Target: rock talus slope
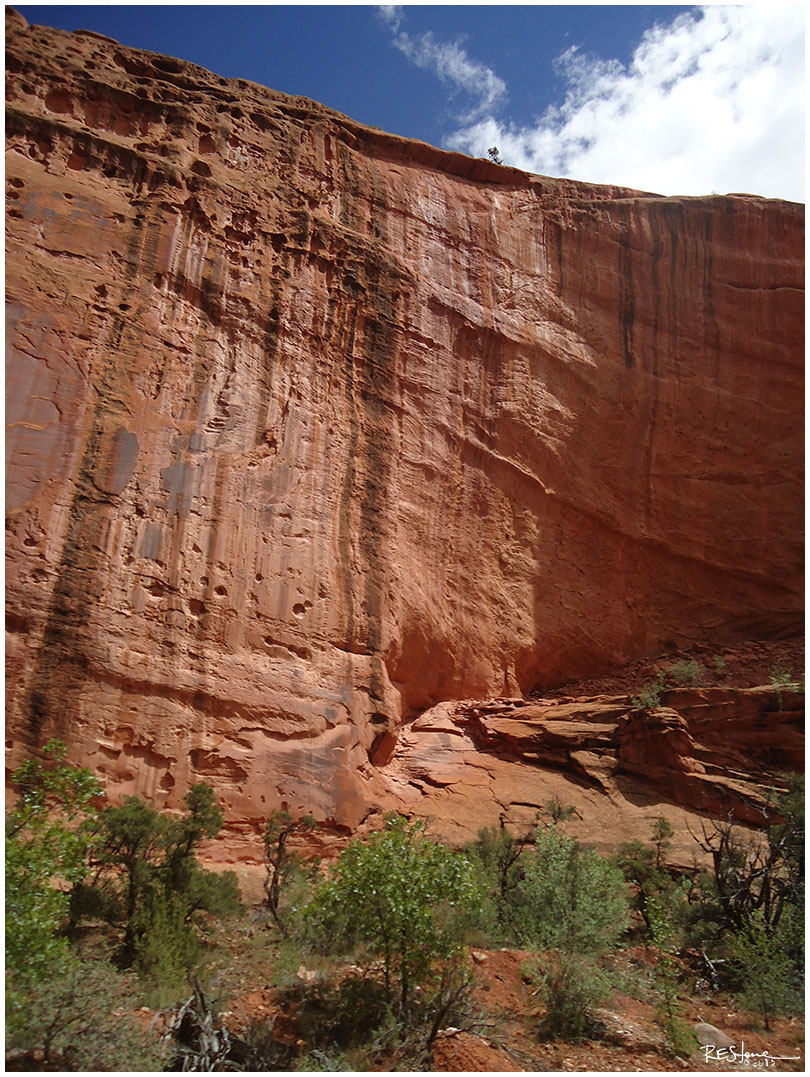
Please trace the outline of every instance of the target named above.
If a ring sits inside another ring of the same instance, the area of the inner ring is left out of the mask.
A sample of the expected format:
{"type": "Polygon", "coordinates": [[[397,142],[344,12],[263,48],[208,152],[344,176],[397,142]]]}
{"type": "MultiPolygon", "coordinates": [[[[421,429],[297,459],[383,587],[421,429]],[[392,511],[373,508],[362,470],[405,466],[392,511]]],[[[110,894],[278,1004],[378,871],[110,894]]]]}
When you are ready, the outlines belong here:
{"type": "Polygon", "coordinates": [[[47,736],[60,736],[119,792],[141,791],[175,807],[192,780],[213,780],[235,831],[284,803],[352,828],[391,791],[384,774],[404,721],[443,700],[523,695],[640,656],[706,639],[779,638],[801,626],[802,497],[803,207],[746,196],[676,199],[525,174],[370,130],[318,105],[97,37],[29,27],[13,12],[7,22],[7,727],[12,763],[47,736]]]}

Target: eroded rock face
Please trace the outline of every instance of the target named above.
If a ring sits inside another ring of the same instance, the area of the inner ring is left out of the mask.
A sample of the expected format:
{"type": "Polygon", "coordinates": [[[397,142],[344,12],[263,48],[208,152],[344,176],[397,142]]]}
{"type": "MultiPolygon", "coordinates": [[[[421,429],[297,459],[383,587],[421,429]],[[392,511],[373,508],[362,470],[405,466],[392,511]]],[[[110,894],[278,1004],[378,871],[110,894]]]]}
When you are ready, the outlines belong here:
{"type": "Polygon", "coordinates": [[[802,495],[803,213],[801,206],[744,196],[676,199],[529,175],[367,129],[322,107],[92,36],[29,27],[13,12],[7,24],[7,421],[7,724],[11,764],[47,736],[60,736],[119,793],[140,791],[174,807],[194,779],[214,781],[234,834],[282,803],[352,828],[391,791],[386,774],[403,721],[444,699],[522,694],[677,643],[787,635],[801,624],[802,495]]]}
{"type": "Polygon", "coordinates": [[[386,773],[400,811],[429,815],[437,834],[459,844],[486,826],[508,825],[513,831],[525,831],[539,818],[548,823],[552,801],[577,811],[566,823],[566,832],[607,850],[636,836],[647,841],[657,817],[667,818],[675,833],[673,857],[687,867],[697,853],[693,835],[701,834],[701,819],[731,816],[740,827],[761,828],[773,809],[773,792],[781,774],[804,770],[804,697],[796,687],[748,689],[713,687],[665,690],[659,706],[641,711],[628,696],[601,696],[560,703],[554,699],[445,702],[423,713],[402,735],[386,773]]]}

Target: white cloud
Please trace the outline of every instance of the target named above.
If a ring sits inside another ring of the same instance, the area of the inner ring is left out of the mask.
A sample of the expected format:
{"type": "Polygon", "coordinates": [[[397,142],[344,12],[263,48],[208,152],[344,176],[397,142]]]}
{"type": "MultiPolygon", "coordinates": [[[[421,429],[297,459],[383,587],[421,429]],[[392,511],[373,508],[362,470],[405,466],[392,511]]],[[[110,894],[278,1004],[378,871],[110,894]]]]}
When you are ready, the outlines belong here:
{"type": "Polygon", "coordinates": [[[804,5],[777,6],[760,4],[745,6],[708,6],[680,16],[668,25],[654,27],[644,35],[629,65],[586,56],[571,48],[557,62],[569,85],[564,102],[526,127],[498,118],[506,87],[494,72],[470,59],[457,45],[442,45],[429,36],[413,39],[392,25],[396,46],[420,66],[431,68],[469,93],[480,90],[474,110],[457,118],[458,126],[446,145],[476,156],[485,156],[487,148],[496,144],[504,161],[531,172],[625,186],[666,194],[695,194],[745,192],[804,201],[804,5]]]}
{"type": "Polygon", "coordinates": [[[458,42],[438,42],[430,32],[414,36],[400,29],[403,17],[401,5],[380,6],[379,12],[391,28],[394,46],[418,67],[432,71],[443,81],[454,87],[456,91],[463,91],[474,103],[459,118],[464,124],[472,124],[488,112],[498,108],[506,97],[506,84],[487,66],[471,59],[458,42]]]}

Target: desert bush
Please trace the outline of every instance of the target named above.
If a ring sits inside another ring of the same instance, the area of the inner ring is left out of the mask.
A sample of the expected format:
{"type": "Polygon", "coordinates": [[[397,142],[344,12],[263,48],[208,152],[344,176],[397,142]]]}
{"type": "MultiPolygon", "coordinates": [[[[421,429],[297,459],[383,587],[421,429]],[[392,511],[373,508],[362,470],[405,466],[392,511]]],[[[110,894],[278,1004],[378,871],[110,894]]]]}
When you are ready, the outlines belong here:
{"type": "Polygon", "coordinates": [[[306,916],[322,949],[350,954],[360,944],[381,960],[386,996],[398,1020],[407,1022],[417,990],[426,992],[441,978],[443,968],[462,960],[464,932],[481,908],[481,895],[473,868],[467,857],[425,837],[422,823],[411,823],[399,816],[390,817],[386,828],[366,841],[354,841],[345,849],[326,880],[316,890],[306,916]]]}
{"type": "Polygon", "coordinates": [[[709,855],[712,866],[703,903],[716,905],[716,916],[729,934],[744,933],[753,925],[773,935],[787,907],[804,907],[804,776],[789,776],[786,780],[787,789],[775,798],[769,811],[769,825],[766,834],[756,840],[741,834],[730,819],[703,825],[701,835],[696,840],[704,852],[709,855]]]}
{"type": "Polygon", "coordinates": [[[793,683],[793,675],[791,667],[782,661],[774,665],[770,671],[769,676],[770,683],[775,687],[785,687],[793,683]]]}
{"type": "Polygon", "coordinates": [[[673,924],[662,901],[651,896],[646,907],[652,941],[657,953],[655,982],[658,999],[657,1009],[658,1021],[672,1053],[679,1057],[687,1057],[695,1048],[695,1039],[684,1020],[679,998],[679,989],[676,959],[677,949],[673,924]]]}
{"type": "Polygon", "coordinates": [[[668,670],[669,678],[675,686],[682,687],[698,686],[703,680],[705,673],[704,667],[695,660],[679,660],[670,666],[668,670]]]}
{"type": "Polygon", "coordinates": [[[286,936],[289,930],[288,917],[294,917],[307,904],[311,887],[318,874],[318,861],[306,865],[298,854],[289,850],[288,841],[294,834],[305,833],[318,827],[315,819],[309,815],[297,820],[293,819],[288,811],[274,811],[267,821],[263,838],[264,849],[263,854],[266,876],[264,883],[265,895],[265,904],[282,935],[286,936]]]}
{"type": "Polygon", "coordinates": [[[633,710],[641,712],[652,710],[660,705],[662,696],[667,688],[666,678],[663,673],[659,673],[655,680],[644,685],[636,697],[631,697],[631,705],[633,710]]]}
{"type": "Polygon", "coordinates": [[[650,846],[637,839],[621,845],[612,859],[622,871],[627,881],[633,885],[633,904],[643,919],[647,935],[651,935],[652,928],[649,913],[649,903],[653,899],[665,908],[669,917],[676,921],[684,920],[686,908],[686,889],[667,869],[665,859],[673,834],[670,824],[662,817],[653,825],[650,846]]]}
{"type": "Polygon", "coordinates": [[[541,1021],[539,1031],[543,1037],[562,1039],[571,1042],[581,1040],[594,1032],[598,1026],[594,1011],[611,991],[611,982],[607,973],[592,960],[564,950],[554,950],[548,954],[544,967],[533,965],[527,971],[529,976],[537,985],[537,991],[547,1010],[541,1021]]]}
{"type": "Polygon", "coordinates": [[[478,875],[482,898],[480,923],[481,933],[481,944],[513,942],[516,938],[515,909],[520,903],[521,884],[524,876],[523,863],[524,854],[533,842],[533,830],[518,838],[511,833],[502,821],[500,826],[479,830],[476,841],[465,847],[465,852],[474,866],[478,875]]]}
{"type": "Polygon", "coordinates": [[[222,918],[239,910],[238,883],[233,872],[218,874],[203,869],[198,863],[195,850],[202,838],[216,836],[222,824],[222,815],[209,785],[197,782],[183,798],[188,812],[179,818],[167,818],[138,797],[129,797],[119,806],[107,808],[99,817],[96,826],[97,839],[92,859],[93,879],[82,886],[81,909],[94,906],[112,922],[123,925],[122,964],[135,967],[152,985],[179,986],[200,956],[199,923],[195,914],[203,912],[222,918]]]}
{"type": "Polygon", "coordinates": [[[574,953],[599,953],[614,944],[627,926],[629,907],[626,884],[619,867],[569,837],[562,835],[553,824],[547,829],[537,828],[534,851],[524,858],[524,875],[514,916],[517,934],[522,945],[542,950],[559,949],[574,953]]]}
{"type": "Polygon", "coordinates": [[[765,1030],[771,1030],[773,1018],[783,1014],[797,1014],[803,1012],[804,990],[803,956],[797,959],[797,950],[801,950],[803,955],[804,927],[802,911],[792,906],[782,917],[777,928],[770,931],[763,917],[755,916],[744,930],[734,934],[730,941],[731,968],[737,982],[737,993],[743,1005],[754,1010],[761,1016],[765,1030]]]}
{"type": "Polygon", "coordinates": [[[163,1069],[168,1055],[159,1039],[133,1017],[131,1011],[138,1005],[133,977],[120,974],[108,963],[98,960],[79,962],[74,959],[66,970],[46,981],[29,987],[24,1012],[11,1031],[7,1027],[7,1049],[32,1057],[35,1052],[42,1052],[46,1068],[98,1071],[154,1071],[163,1069]]]}
{"type": "Polygon", "coordinates": [[[66,748],[61,742],[52,739],[43,746],[41,759],[28,759],[11,777],[19,798],[6,816],[5,920],[7,1019],[13,1025],[22,1012],[29,987],[67,971],[70,962],[67,938],[64,933],[69,917],[69,890],[85,876],[91,835],[87,825],[95,814],[95,803],[104,792],[89,770],[66,764],[66,748]]]}

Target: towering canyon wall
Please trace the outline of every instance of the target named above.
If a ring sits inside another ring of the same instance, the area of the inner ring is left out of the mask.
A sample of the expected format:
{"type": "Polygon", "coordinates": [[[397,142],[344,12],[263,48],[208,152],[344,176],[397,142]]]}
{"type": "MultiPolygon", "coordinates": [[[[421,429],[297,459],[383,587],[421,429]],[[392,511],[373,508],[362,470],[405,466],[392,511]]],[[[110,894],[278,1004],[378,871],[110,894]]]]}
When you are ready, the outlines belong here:
{"type": "Polygon", "coordinates": [[[7,27],[7,675],[7,739],[12,763],[47,736],[60,736],[119,792],[141,791],[175,806],[192,780],[213,780],[234,828],[283,803],[353,827],[385,792],[385,768],[403,722],[438,700],[521,694],[679,644],[790,634],[802,624],[803,206],[746,196],[670,198],[529,175],[370,130],[316,104],[97,37],[29,27],[13,12],[7,27]]]}

